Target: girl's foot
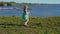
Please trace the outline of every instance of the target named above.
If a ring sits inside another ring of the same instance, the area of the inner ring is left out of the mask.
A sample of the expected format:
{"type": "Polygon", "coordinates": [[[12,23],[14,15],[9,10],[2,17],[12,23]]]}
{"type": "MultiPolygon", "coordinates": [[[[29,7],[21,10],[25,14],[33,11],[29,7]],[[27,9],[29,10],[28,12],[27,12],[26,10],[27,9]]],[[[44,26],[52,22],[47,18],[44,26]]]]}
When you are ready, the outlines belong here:
{"type": "Polygon", "coordinates": [[[24,24],[25,28],[26,27],[28,26],[24,24]]]}

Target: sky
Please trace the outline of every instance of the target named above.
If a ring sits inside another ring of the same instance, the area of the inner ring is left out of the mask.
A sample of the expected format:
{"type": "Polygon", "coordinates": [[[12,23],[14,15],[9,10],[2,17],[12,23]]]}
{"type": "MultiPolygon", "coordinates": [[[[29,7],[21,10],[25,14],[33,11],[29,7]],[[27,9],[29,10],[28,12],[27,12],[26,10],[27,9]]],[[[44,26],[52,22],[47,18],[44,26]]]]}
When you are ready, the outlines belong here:
{"type": "Polygon", "coordinates": [[[60,4],[60,0],[0,0],[1,3],[1,1],[8,2],[13,1],[19,3],[25,2],[30,3],[43,3],[47,4],[45,3],[50,4],[60,4]]]}

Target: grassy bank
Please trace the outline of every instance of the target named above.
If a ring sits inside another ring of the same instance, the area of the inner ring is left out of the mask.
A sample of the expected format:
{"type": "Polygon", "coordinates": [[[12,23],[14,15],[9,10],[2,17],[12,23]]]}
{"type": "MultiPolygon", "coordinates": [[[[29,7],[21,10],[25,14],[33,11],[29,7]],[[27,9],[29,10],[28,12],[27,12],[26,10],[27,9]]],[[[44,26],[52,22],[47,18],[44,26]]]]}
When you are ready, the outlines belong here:
{"type": "Polygon", "coordinates": [[[13,16],[0,16],[0,34],[60,34],[60,17],[48,17],[44,18],[40,17],[30,17],[30,20],[27,27],[21,26],[24,24],[24,20],[23,22],[22,17],[18,16],[19,17],[13,16]]]}

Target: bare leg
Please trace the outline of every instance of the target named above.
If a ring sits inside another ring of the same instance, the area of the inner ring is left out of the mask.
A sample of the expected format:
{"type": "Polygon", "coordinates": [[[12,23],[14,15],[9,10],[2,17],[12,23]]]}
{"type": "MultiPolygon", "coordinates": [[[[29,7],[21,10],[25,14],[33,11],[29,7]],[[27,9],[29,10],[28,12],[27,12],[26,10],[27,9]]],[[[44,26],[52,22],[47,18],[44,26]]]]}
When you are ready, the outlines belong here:
{"type": "Polygon", "coordinates": [[[29,19],[27,19],[24,24],[25,25],[27,25],[29,21],[29,19]]]}

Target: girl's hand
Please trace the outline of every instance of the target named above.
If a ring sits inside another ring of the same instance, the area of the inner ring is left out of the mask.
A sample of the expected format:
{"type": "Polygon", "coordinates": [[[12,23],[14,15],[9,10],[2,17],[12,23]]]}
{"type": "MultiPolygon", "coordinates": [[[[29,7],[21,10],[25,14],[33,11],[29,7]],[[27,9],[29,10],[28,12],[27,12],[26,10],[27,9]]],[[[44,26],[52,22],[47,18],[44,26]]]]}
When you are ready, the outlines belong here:
{"type": "Polygon", "coordinates": [[[28,8],[28,10],[33,10],[30,8],[28,8]]]}

